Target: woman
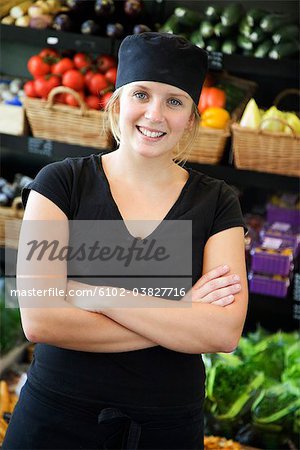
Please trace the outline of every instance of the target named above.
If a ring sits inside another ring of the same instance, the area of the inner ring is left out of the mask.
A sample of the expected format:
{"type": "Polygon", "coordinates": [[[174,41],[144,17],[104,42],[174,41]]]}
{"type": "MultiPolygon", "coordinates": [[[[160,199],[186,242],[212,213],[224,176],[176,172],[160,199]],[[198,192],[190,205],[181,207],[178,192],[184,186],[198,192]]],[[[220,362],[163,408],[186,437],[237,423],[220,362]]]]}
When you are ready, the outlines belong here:
{"type": "Polygon", "coordinates": [[[203,449],[203,409],[205,376],[201,352],[230,352],[235,348],[241,335],[247,307],[247,288],[244,254],[243,221],[237,197],[225,183],[174,163],[174,154],[180,159],[178,144],[186,134],[192,137],[198,126],[197,106],[207,67],[207,53],[179,36],[161,33],[144,33],[126,37],[120,48],[116,90],[108,107],[112,128],[119,145],[116,151],[103,155],[93,155],[82,158],[71,158],[46,166],[22,194],[26,207],[23,228],[28,223],[43,223],[42,230],[47,230],[48,240],[55,239],[63,246],[69,243],[68,220],[114,220],[120,223],[129,241],[156,236],[160,225],[172,221],[192,221],[192,290],[177,303],[163,296],[149,296],[150,290],[133,297],[131,290],[125,292],[126,307],[120,307],[122,279],[99,283],[75,278],[67,280],[70,270],[64,258],[45,260],[31,271],[37,277],[23,278],[24,247],[35,235],[33,231],[23,233],[19,250],[18,287],[25,289],[33,286],[44,289],[43,306],[40,298],[29,306],[29,297],[20,299],[22,322],[25,334],[30,341],[37,342],[34,359],[6,435],[3,449],[94,449],[98,448],[181,449],[203,449]],[[89,304],[86,298],[70,295],[92,284],[116,289],[114,297],[99,294],[89,304]],[[47,288],[60,287],[64,295],[53,297],[47,288]]]}

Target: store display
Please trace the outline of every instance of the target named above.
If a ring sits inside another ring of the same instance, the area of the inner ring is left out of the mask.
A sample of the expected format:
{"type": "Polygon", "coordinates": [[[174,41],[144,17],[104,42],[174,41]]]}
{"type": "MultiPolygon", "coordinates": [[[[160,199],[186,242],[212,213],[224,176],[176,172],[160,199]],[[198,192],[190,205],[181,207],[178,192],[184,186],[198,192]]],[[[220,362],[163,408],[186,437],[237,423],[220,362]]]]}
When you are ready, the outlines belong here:
{"type": "Polygon", "coordinates": [[[259,110],[254,100],[248,103],[240,123],[236,121],[231,126],[233,142],[234,161],[237,168],[242,169],[254,170],[278,174],[293,176],[300,176],[300,161],[299,157],[300,141],[300,123],[299,119],[295,113],[289,112],[284,113],[277,109],[278,102],[287,95],[294,94],[299,95],[299,91],[295,89],[282,91],[274,101],[274,105],[266,112],[259,110]]]}
{"type": "Polygon", "coordinates": [[[274,59],[279,59],[289,57],[295,57],[299,51],[297,39],[299,35],[299,26],[293,22],[293,18],[285,14],[271,14],[266,11],[257,8],[251,9],[246,12],[244,7],[238,3],[230,3],[223,7],[216,7],[213,3],[205,8],[202,16],[195,11],[180,6],[176,8],[173,13],[162,26],[161,31],[184,35],[195,44],[205,48],[211,52],[221,52],[227,54],[239,53],[260,58],[268,57],[274,59]]]}
{"type": "Polygon", "coordinates": [[[259,327],[256,332],[241,338],[238,348],[231,354],[212,354],[204,356],[207,374],[207,398],[205,406],[207,413],[207,432],[214,434],[216,429],[220,434],[232,439],[237,439],[242,444],[266,448],[284,448],[284,442],[287,436],[296,443],[298,426],[298,415],[300,410],[299,387],[299,367],[300,349],[298,341],[298,333],[282,333],[269,334],[259,327]]]}

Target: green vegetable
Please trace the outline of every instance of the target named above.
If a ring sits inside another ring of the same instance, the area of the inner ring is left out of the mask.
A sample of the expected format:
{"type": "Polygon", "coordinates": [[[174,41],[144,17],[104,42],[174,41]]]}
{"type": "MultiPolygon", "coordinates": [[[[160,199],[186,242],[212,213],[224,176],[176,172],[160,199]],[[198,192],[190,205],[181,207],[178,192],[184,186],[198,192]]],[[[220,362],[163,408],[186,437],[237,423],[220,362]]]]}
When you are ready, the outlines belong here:
{"type": "Polygon", "coordinates": [[[212,24],[208,21],[202,21],[199,28],[201,34],[204,39],[212,37],[214,34],[214,28],[212,24]]]}
{"type": "Polygon", "coordinates": [[[259,24],[263,31],[272,33],[277,29],[290,22],[290,18],[287,16],[283,14],[268,14],[268,15],[261,19],[260,24],[259,24]]]}
{"type": "Polygon", "coordinates": [[[253,44],[253,42],[249,41],[251,40],[245,37],[246,36],[238,35],[237,40],[237,45],[241,48],[245,50],[249,50],[252,51],[254,47],[253,44]]]}
{"type": "Polygon", "coordinates": [[[179,34],[180,32],[180,24],[177,16],[173,15],[171,15],[168,19],[162,26],[160,29],[161,32],[169,33],[174,34],[179,34]]]}
{"type": "Polygon", "coordinates": [[[235,40],[229,39],[228,39],[224,41],[221,47],[221,49],[222,53],[227,54],[232,54],[236,53],[237,49],[237,46],[235,40]]]}
{"type": "Polygon", "coordinates": [[[254,54],[254,56],[258,58],[264,58],[268,56],[268,54],[273,47],[273,44],[271,40],[267,40],[263,42],[255,49],[254,54]]]}
{"type": "Polygon", "coordinates": [[[214,27],[214,34],[218,37],[225,37],[230,35],[231,33],[231,28],[229,27],[224,26],[222,23],[217,23],[214,27]]]}
{"type": "Polygon", "coordinates": [[[252,415],[255,423],[264,425],[269,424],[282,428],[285,426],[283,419],[291,420],[293,418],[290,416],[300,408],[300,391],[294,388],[288,383],[277,384],[265,390],[262,390],[259,396],[254,402],[252,406],[252,415]]]}
{"type": "Polygon", "coordinates": [[[253,29],[248,23],[245,17],[240,21],[239,25],[239,29],[238,27],[240,33],[244,36],[248,38],[250,35],[253,29]]]}
{"type": "Polygon", "coordinates": [[[190,37],[190,41],[195,45],[200,47],[201,48],[205,48],[205,43],[203,39],[202,34],[201,35],[200,30],[196,30],[195,33],[194,31],[190,37]]]}
{"type": "Polygon", "coordinates": [[[245,18],[246,23],[251,27],[258,25],[260,20],[268,14],[264,11],[260,9],[252,8],[254,9],[251,9],[246,13],[245,18]]]}
{"type": "Polygon", "coordinates": [[[215,52],[220,50],[219,41],[218,39],[213,38],[206,41],[206,50],[210,52],[215,52]]]}
{"type": "Polygon", "coordinates": [[[217,7],[213,5],[210,5],[205,8],[204,13],[206,17],[211,23],[215,23],[219,21],[222,10],[222,8],[221,7],[217,7]]]}
{"type": "Polygon", "coordinates": [[[275,31],[273,35],[272,34],[272,39],[275,44],[278,44],[282,42],[289,41],[300,38],[299,37],[299,27],[296,25],[288,25],[286,26],[281,28],[275,31]]]}
{"type": "Polygon", "coordinates": [[[256,394],[258,389],[262,384],[264,380],[264,373],[253,373],[253,370],[244,366],[241,361],[232,365],[228,362],[218,361],[209,371],[207,382],[207,395],[208,399],[215,403],[213,410],[215,417],[222,420],[235,418],[240,414],[244,413],[256,394]]]}
{"type": "Polygon", "coordinates": [[[184,7],[176,7],[174,11],[174,15],[177,17],[180,24],[187,27],[194,28],[199,25],[200,22],[202,18],[200,14],[194,11],[184,7]]]}
{"type": "Polygon", "coordinates": [[[250,33],[249,37],[250,41],[254,43],[259,43],[263,41],[266,37],[266,35],[264,31],[263,32],[260,28],[256,28],[250,33]]]}
{"type": "Polygon", "coordinates": [[[232,26],[238,23],[244,13],[244,10],[241,4],[229,4],[229,5],[225,7],[221,15],[221,21],[224,26],[232,26]]]}
{"type": "Polygon", "coordinates": [[[269,52],[268,56],[273,59],[280,59],[285,57],[292,56],[298,52],[299,48],[299,44],[295,41],[293,42],[284,42],[279,44],[272,48],[273,49],[269,52]]]}

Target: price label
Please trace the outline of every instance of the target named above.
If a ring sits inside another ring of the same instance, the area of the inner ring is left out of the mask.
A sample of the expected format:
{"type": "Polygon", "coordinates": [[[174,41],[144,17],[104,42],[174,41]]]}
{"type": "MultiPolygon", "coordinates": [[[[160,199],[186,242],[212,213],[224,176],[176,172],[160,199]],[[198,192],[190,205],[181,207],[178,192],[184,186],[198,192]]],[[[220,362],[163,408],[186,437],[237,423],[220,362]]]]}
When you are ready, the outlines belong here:
{"type": "Polygon", "coordinates": [[[223,54],[220,52],[209,52],[208,55],[208,67],[210,70],[214,70],[219,71],[223,70],[223,54]]]}
{"type": "Polygon", "coordinates": [[[53,142],[49,140],[46,140],[28,137],[28,153],[35,154],[43,156],[52,157],[53,155],[53,142]]]}

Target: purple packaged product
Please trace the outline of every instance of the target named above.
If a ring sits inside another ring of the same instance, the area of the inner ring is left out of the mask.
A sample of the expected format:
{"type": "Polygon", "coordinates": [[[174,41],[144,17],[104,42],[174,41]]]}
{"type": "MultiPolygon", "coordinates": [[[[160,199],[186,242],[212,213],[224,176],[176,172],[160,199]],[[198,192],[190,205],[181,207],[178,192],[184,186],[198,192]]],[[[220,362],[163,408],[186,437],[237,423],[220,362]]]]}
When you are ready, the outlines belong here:
{"type": "Polygon", "coordinates": [[[265,237],[262,243],[256,246],[251,249],[251,271],[265,274],[287,276],[293,269],[293,248],[290,247],[288,242],[282,239],[271,237],[265,237]]]}
{"type": "Polygon", "coordinates": [[[295,208],[287,208],[276,206],[271,204],[267,204],[267,223],[282,222],[288,223],[290,224],[294,227],[299,228],[300,224],[300,213],[299,209],[295,208]]]}
{"type": "Polygon", "coordinates": [[[290,287],[290,282],[289,278],[275,277],[270,277],[263,275],[255,273],[250,272],[248,276],[249,282],[249,289],[251,293],[255,293],[265,295],[278,297],[283,298],[287,296],[289,285],[290,287]]]}
{"type": "Polygon", "coordinates": [[[276,237],[274,238],[284,239],[285,243],[293,249],[293,253],[294,259],[298,255],[300,248],[300,228],[296,229],[296,228],[291,226],[291,224],[282,222],[274,222],[269,228],[262,230],[261,234],[261,238],[268,237],[276,237]]]}

